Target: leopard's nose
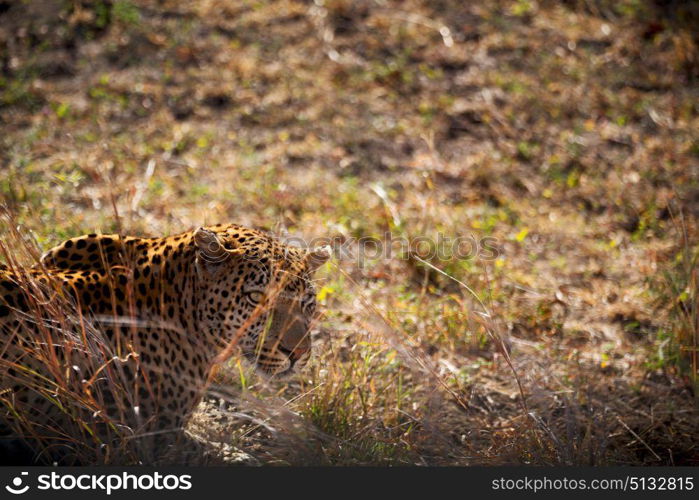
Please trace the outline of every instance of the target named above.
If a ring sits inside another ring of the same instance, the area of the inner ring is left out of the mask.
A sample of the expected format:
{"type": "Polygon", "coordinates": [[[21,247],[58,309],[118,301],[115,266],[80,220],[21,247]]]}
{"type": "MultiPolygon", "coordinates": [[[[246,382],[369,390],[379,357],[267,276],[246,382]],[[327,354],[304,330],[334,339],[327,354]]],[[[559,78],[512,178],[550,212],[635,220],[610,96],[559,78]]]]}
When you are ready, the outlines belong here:
{"type": "Polygon", "coordinates": [[[294,361],[301,358],[308,350],[302,347],[297,347],[293,349],[289,349],[281,345],[277,348],[288,357],[294,361]]]}
{"type": "Polygon", "coordinates": [[[310,348],[301,347],[297,347],[292,351],[292,355],[294,359],[299,359],[309,352],[310,348]]]}

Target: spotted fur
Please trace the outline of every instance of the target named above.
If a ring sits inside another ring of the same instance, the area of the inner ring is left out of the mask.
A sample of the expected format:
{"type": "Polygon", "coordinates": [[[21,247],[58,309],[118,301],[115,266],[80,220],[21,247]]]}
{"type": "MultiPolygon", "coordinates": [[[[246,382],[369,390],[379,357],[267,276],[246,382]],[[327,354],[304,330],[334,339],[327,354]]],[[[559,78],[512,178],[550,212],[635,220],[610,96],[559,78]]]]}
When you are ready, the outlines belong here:
{"type": "MultiPolygon", "coordinates": [[[[84,346],[83,352],[61,352],[61,339],[53,339],[63,366],[79,371],[88,380],[96,375],[95,362],[88,363],[86,352],[99,353],[108,367],[100,376],[142,381],[134,395],[104,395],[110,417],[138,430],[180,429],[200,399],[213,364],[226,358],[237,348],[262,371],[271,375],[287,374],[306,365],[311,349],[309,330],[316,306],[315,291],[310,277],[317,267],[329,258],[329,248],[309,250],[288,246],[264,232],[235,225],[218,225],[163,238],[146,238],[91,234],[71,239],[43,254],[40,264],[26,273],[74,303],[76,317],[83,317],[101,333],[104,341],[96,347],[84,346]],[[120,357],[120,371],[114,370],[109,356],[120,357]],[[137,415],[117,415],[124,407],[133,409],[137,415]]],[[[39,325],[41,318],[26,319],[40,309],[22,284],[26,279],[2,265],[0,274],[0,397],[9,406],[24,405],[33,419],[40,420],[51,413],[53,404],[46,395],[22,383],[17,371],[20,364],[43,375],[44,367],[26,353],[39,334],[46,335],[39,325]]],[[[0,429],[16,428],[8,410],[3,414],[0,406],[0,429]]]]}

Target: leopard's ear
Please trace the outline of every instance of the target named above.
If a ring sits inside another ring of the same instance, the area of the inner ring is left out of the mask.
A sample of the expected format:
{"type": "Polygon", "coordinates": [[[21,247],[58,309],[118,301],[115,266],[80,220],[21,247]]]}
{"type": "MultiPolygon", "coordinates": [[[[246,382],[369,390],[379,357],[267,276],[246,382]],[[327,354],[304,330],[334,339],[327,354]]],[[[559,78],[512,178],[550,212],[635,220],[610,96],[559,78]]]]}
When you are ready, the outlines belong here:
{"type": "Polygon", "coordinates": [[[309,249],[306,257],[306,261],[310,272],[313,272],[330,259],[332,255],[332,248],[328,245],[324,245],[326,246],[322,246],[309,249]]]}
{"type": "Polygon", "coordinates": [[[226,261],[230,256],[223,244],[214,232],[200,226],[194,233],[194,241],[198,251],[197,255],[206,265],[215,265],[226,261]]]}

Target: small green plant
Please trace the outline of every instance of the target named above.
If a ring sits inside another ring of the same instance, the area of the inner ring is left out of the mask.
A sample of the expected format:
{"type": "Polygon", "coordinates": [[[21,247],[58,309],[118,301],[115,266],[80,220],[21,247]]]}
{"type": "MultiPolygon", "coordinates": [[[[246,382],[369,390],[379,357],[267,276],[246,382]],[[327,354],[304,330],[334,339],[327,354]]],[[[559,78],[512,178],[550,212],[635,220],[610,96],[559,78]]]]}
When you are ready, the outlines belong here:
{"type": "Polygon", "coordinates": [[[115,20],[127,25],[137,24],[140,19],[140,14],[137,6],[129,0],[116,0],[112,8],[112,14],[115,20]]]}
{"type": "Polygon", "coordinates": [[[681,372],[689,376],[695,386],[699,389],[699,245],[690,242],[687,229],[682,218],[677,224],[681,235],[681,246],[662,275],[662,279],[655,285],[660,300],[668,312],[668,328],[661,331],[658,337],[659,346],[664,354],[658,354],[658,358],[673,360],[681,372]]]}

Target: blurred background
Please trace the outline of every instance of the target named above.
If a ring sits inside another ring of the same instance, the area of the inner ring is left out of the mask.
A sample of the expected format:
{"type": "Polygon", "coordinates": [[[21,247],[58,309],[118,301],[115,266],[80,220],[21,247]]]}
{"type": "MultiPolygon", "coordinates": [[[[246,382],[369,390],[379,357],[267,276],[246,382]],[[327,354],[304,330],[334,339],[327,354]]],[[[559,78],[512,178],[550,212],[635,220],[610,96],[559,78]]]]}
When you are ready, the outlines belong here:
{"type": "Polygon", "coordinates": [[[103,1],[33,0],[0,2],[0,204],[44,250],[69,237],[97,231],[149,235],[171,234],[208,223],[233,222],[306,238],[383,238],[386,232],[406,239],[448,237],[494,238],[497,257],[424,259],[412,252],[361,262],[337,259],[324,267],[318,289],[323,315],[316,337],[316,358],[306,373],[291,381],[262,380],[236,360],[218,370],[217,382],[189,430],[234,462],[273,464],[636,464],[699,465],[699,410],[697,404],[697,221],[699,217],[699,2],[664,0],[504,0],[481,2],[438,0],[103,1]]]}

